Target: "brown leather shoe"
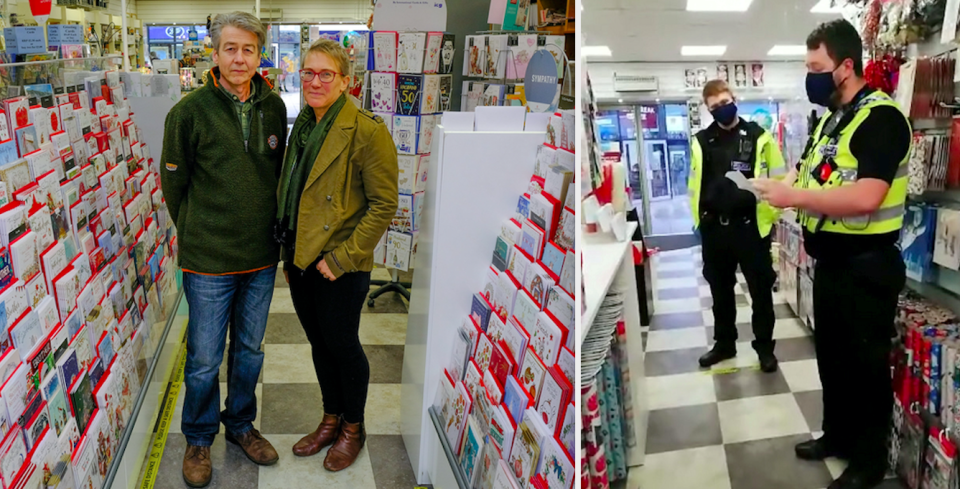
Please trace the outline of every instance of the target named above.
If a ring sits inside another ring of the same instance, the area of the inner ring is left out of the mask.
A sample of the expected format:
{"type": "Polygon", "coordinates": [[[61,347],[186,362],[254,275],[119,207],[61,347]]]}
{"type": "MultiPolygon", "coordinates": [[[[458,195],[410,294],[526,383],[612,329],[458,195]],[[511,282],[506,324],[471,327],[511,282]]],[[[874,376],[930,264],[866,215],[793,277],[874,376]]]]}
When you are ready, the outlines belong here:
{"type": "Polygon", "coordinates": [[[230,442],[239,445],[250,460],[259,465],[272,465],[276,463],[279,458],[278,454],[270,442],[263,437],[256,428],[238,436],[227,434],[225,438],[230,442]]]}
{"type": "Polygon", "coordinates": [[[184,482],[189,486],[195,488],[201,488],[206,486],[210,483],[212,475],[212,465],[210,457],[210,447],[204,447],[189,445],[186,450],[182,466],[182,471],[184,482]]]}
{"type": "Polygon", "coordinates": [[[339,436],[335,444],[329,449],[324,462],[324,468],[330,471],[340,471],[352,465],[358,456],[365,443],[365,430],[362,423],[349,423],[342,420],[339,436]]]}
{"type": "Polygon", "coordinates": [[[340,432],[340,424],[341,420],[339,416],[325,413],[317,429],[313,432],[305,436],[294,445],[293,450],[294,454],[301,457],[312,456],[336,441],[340,432]]]}

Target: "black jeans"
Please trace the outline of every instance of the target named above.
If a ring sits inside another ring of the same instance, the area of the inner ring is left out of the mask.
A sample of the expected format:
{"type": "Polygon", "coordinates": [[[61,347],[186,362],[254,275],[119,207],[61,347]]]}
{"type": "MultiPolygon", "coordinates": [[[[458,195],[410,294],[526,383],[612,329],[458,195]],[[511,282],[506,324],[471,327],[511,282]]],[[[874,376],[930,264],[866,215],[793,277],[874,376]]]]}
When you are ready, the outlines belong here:
{"type": "Polygon", "coordinates": [[[736,325],[736,300],[735,296],[736,274],[738,264],[744,275],[752,301],[752,325],[755,338],[752,346],[759,352],[773,352],[774,346],[772,336],[775,319],[772,290],[776,278],[772,263],[770,236],[760,237],[755,218],[738,218],[722,219],[707,215],[701,219],[703,275],[710,287],[713,300],[713,312],[715,321],[714,340],[721,347],[734,347],[738,337],[736,325]]]}
{"type": "Polygon", "coordinates": [[[362,308],[370,287],[370,272],[345,273],[333,282],[320,275],[315,262],[303,271],[287,264],[291,296],[296,312],[312,348],[313,361],[321,389],[324,411],[328,414],[343,415],[345,421],[352,423],[363,422],[370,374],[369,364],[359,338],[359,328],[362,308]]]}
{"type": "Polygon", "coordinates": [[[853,455],[851,464],[865,470],[884,471],[887,459],[887,439],[892,412],[893,398],[889,360],[899,293],[905,283],[905,267],[898,249],[891,245],[886,249],[846,259],[834,261],[823,259],[817,261],[813,284],[814,317],[815,321],[814,337],[824,405],[823,431],[833,445],[853,455]]]}

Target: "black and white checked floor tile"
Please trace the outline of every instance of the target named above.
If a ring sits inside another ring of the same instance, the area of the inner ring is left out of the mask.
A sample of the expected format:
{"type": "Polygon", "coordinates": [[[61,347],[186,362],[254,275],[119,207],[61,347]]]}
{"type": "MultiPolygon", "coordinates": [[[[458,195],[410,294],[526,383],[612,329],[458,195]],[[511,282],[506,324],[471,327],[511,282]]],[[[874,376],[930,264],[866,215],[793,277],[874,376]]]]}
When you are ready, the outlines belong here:
{"type": "MultiPolygon", "coordinates": [[[[774,334],[780,370],[770,375],[759,371],[757,357],[749,342],[754,339],[750,323],[751,314],[749,293],[743,275],[738,273],[737,296],[738,356],[704,371],[696,361],[713,344],[712,296],[702,276],[702,262],[699,248],[660,253],[653,258],[655,313],[644,333],[646,392],[649,414],[645,464],[638,470],[632,471],[625,487],[634,489],[824,489],[845,468],[843,463],[832,458],[825,462],[809,462],[796,459],[793,445],[819,435],[822,418],[821,389],[810,332],[796,317],[779,294],[775,294],[776,321],[774,334]]],[[[887,480],[880,489],[901,489],[899,481],[887,480]]]]}
{"type": "MultiPolygon", "coordinates": [[[[400,384],[407,320],[407,302],[394,292],[378,297],[373,308],[364,305],[360,329],[361,340],[370,365],[371,377],[365,416],[367,435],[366,446],[353,466],[338,473],[327,472],[322,465],[327,449],[312,457],[302,458],[293,455],[291,448],[303,435],[314,430],[322,417],[322,397],[311,360],[310,346],[293,309],[288,286],[279,271],[264,341],[264,363],[257,391],[258,417],[254,424],[280,453],[280,461],[272,467],[259,467],[250,462],[239,448],[218,436],[211,449],[214,472],[210,488],[246,489],[328,487],[347,487],[361,489],[409,489],[416,486],[415,476],[400,433],[400,384]]],[[[181,465],[186,445],[180,429],[184,390],[181,389],[154,489],[185,488],[181,475],[181,465]]],[[[383,268],[373,272],[373,279],[389,280],[389,275],[383,268]]],[[[221,382],[221,405],[226,396],[226,384],[221,382]]],[[[410,282],[411,273],[401,273],[401,281],[410,282]]],[[[220,379],[225,379],[225,357],[220,379]]]]}

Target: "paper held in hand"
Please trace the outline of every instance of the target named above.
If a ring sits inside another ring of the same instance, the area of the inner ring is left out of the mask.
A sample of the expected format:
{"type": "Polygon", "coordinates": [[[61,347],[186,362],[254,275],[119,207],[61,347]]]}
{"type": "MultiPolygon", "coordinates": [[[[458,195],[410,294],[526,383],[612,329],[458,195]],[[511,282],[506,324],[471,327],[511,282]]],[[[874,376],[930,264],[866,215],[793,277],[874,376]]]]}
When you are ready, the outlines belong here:
{"type": "Polygon", "coordinates": [[[751,192],[757,199],[761,199],[758,191],[752,183],[739,171],[730,171],[725,174],[726,178],[730,179],[736,184],[738,188],[751,192]]]}

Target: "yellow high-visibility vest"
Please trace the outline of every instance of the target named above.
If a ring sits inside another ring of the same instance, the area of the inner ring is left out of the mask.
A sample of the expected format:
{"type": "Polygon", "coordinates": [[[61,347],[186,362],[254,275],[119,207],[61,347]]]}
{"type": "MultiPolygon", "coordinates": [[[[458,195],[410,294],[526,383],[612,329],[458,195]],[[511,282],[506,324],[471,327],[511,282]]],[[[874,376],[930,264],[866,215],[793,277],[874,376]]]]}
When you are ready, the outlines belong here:
{"type": "MultiPolygon", "coordinates": [[[[814,143],[802,163],[795,187],[815,190],[835,188],[855,183],[858,173],[858,161],[850,150],[850,143],[853,135],[870,113],[872,108],[880,106],[900,107],[884,92],[876,91],[866,96],[854,106],[854,115],[848,124],[832,139],[824,128],[835,114],[829,111],[822,117],[813,137],[814,143]],[[832,158],[835,165],[831,166],[823,162],[825,157],[832,158]]],[[[867,235],[882,234],[901,230],[907,194],[909,150],[902,160],[887,193],[879,208],[872,213],[858,216],[838,217],[825,216],[808,210],[798,210],[798,218],[801,226],[810,232],[824,231],[843,234],[867,235]]]]}

